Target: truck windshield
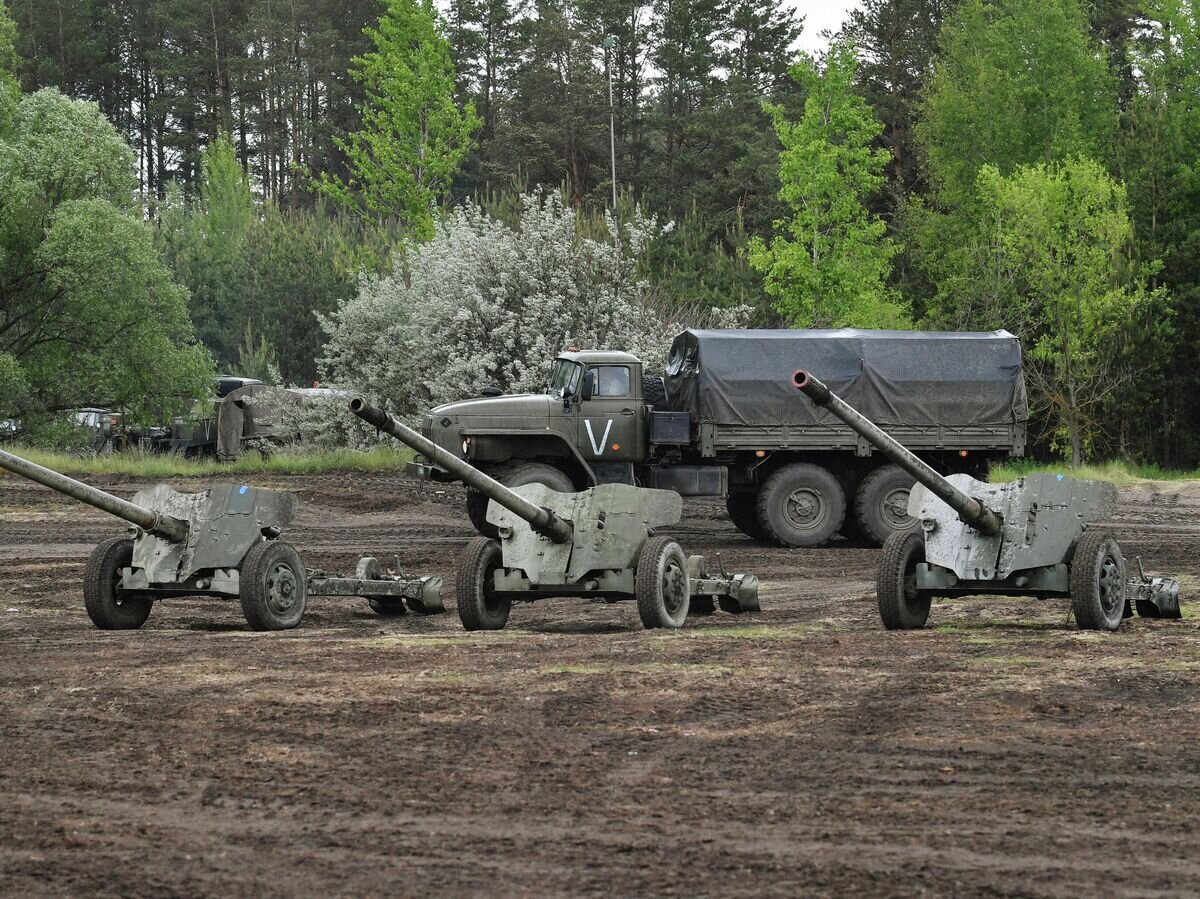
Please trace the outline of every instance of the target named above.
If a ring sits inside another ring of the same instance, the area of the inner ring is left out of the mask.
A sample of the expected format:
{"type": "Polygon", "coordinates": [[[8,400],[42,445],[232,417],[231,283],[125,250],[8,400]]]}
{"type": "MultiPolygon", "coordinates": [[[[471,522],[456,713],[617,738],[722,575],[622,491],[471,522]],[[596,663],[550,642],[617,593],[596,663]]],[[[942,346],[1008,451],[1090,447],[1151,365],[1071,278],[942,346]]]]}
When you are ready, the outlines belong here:
{"type": "Polygon", "coordinates": [[[557,396],[562,388],[566,387],[569,395],[577,392],[580,373],[583,366],[575,362],[563,359],[559,359],[554,362],[551,374],[549,393],[557,396]]]}

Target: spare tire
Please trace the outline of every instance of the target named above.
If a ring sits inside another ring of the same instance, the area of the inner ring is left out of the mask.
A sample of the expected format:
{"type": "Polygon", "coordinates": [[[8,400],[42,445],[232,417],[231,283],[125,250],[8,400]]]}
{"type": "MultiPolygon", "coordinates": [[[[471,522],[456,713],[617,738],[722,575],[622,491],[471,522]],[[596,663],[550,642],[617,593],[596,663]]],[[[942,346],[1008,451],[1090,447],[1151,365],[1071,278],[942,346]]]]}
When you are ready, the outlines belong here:
{"type": "Polygon", "coordinates": [[[643,394],[645,403],[662,411],[666,406],[667,398],[664,378],[644,375],[643,380],[643,394]]]}

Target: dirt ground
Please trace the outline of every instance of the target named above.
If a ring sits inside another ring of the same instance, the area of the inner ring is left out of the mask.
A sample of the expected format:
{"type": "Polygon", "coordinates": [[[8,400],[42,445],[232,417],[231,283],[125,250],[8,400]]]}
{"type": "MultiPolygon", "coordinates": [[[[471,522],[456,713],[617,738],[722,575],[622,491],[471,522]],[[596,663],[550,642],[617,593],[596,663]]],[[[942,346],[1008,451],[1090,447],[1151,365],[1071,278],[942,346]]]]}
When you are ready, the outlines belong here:
{"type": "MultiPolygon", "coordinates": [[[[763,613],[691,620],[680,632],[644,632],[631,605],[558,600],[517,606],[506,631],[467,635],[455,615],[380,619],[360,600],[314,599],[300,629],[267,635],[248,632],[236,604],[190,598],[160,604],[140,632],[99,632],[87,620],[80,595],[83,563],[93,544],[120,529],[111,518],[9,477],[0,482],[0,894],[153,896],[344,895],[884,895],[1193,896],[1200,892],[1200,490],[1126,490],[1115,529],[1128,556],[1142,555],[1149,570],[1181,574],[1187,603],[1183,622],[1129,620],[1115,636],[1076,631],[1065,603],[996,598],[938,602],[924,632],[886,633],[878,622],[872,586],[878,551],[841,544],[812,552],[759,546],[735,532],[716,503],[689,503],[677,535],[685,547],[761,577],[763,613]]],[[[301,518],[290,534],[309,566],[351,572],[359,553],[401,557],[408,571],[453,577],[456,556],[470,537],[458,490],[435,490],[390,474],[272,478],[303,497],[301,518]]],[[[98,482],[127,497],[144,484],[111,479],[98,482]]]]}

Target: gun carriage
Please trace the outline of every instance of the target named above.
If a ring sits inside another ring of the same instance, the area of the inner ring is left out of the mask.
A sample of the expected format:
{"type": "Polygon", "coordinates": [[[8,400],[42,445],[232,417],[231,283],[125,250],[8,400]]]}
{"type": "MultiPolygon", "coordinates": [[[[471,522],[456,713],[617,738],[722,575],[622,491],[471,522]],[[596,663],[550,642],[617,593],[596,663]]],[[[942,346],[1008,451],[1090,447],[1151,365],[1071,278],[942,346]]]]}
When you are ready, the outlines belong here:
{"type": "Polygon", "coordinates": [[[676,540],[657,531],[680,521],[683,500],[676,492],[608,483],[576,493],[560,493],[536,482],[510,489],[358,396],[349,402],[352,413],[401,441],[488,498],[487,521],[498,529],[499,540],[483,537],[471,541],[459,563],[456,582],[456,600],[461,621],[467,630],[493,630],[505,627],[513,602],[555,597],[599,598],[611,601],[635,599],[643,626],[650,628],[681,628],[689,613],[710,613],[717,607],[734,614],[759,609],[757,578],[753,575],[709,572],[703,556],[686,556],[676,540]]]}
{"type": "Polygon", "coordinates": [[[360,560],[355,578],[344,578],[305,568],[295,547],[279,538],[296,513],[296,498],[290,493],[244,485],[217,485],[199,493],[180,493],[162,484],[138,492],[131,502],[1,450],[0,467],[120,518],[131,525],[130,533],[105,540],[92,551],[84,572],[84,602],[90,619],[100,629],[137,629],[145,623],[156,600],[194,595],[239,599],[246,620],[254,630],[281,630],[299,625],[310,595],[365,597],[374,611],[387,615],[402,614],[406,609],[425,614],[443,611],[440,577],[409,578],[398,572],[385,572],[373,557],[360,560]]]}
{"type": "Polygon", "coordinates": [[[876,582],[881,619],[888,630],[924,627],[933,598],[988,594],[1069,598],[1078,628],[1114,630],[1135,610],[1142,617],[1180,618],[1178,579],[1170,577],[1147,578],[1138,559],[1138,575],[1131,576],[1117,540],[1100,523],[1115,514],[1118,493],[1112,484],[1048,474],[1030,475],[1008,483],[983,483],[965,474],[941,475],[833,393],[808,371],[794,372],[792,384],[819,406],[824,407],[905,471],[916,483],[909,496],[908,512],[919,524],[920,531],[894,534],[884,544],[876,582]]]}

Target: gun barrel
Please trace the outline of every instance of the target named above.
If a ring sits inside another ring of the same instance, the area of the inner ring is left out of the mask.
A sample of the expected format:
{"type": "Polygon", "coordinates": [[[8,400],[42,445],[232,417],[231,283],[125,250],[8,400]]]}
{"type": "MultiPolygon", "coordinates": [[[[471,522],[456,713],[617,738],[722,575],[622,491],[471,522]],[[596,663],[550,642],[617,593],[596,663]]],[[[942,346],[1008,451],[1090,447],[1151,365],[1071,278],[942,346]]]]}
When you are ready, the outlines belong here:
{"type": "Polygon", "coordinates": [[[828,409],[854,431],[862,436],[898,466],[955,510],[964,522],[984,534],[993,535],[1000,531],[1001,521],[997,514],[978,500],[968,495],[951,484],[924,462],[831,391],[826,385],[810,373],[802,369],[792,375],[793,385],[804,393],[817,405],[828,409]]]}
{"type": "Polygon", "coordinates": [[[565,543],[571,540],[572,532],[570,524],[554,515],[547,509],[540,507],[525,499],[488,475],[434,443],[361,397],[353,397],[348,404],[351,412],[376,428],[389,434],[462,480],[466,484],[508,509],[529,523],[533,530],[548,537],[556,543],[565,543]]]}
{"type": "Polygon", "coordinates": [[[5,451],[0,450],[0,467],[102,510],[131,523],[148,532],[172,542],[181,542],[187,538],[188,528],[186,523],[139,506],[5,451]]]}

